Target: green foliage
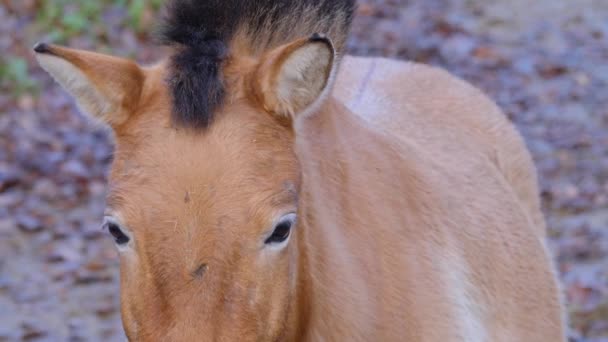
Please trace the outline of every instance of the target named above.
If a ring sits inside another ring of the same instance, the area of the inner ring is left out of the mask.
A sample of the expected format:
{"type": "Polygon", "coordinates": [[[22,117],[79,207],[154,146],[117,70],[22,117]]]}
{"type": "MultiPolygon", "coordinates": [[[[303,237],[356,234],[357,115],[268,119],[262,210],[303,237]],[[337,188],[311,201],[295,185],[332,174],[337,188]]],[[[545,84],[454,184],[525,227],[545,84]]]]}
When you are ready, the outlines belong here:
{"type": "Polygon", "coordinates": [[[111,8],[125,10],[116,12],[123,15],[122,26],[140,32],[145,32],[147,28],[142,27],[142,20],[147,11],[156,12],[162,6],[163,0],[82,0],[78,1],[70,0],[46,0],[41,2],[36,18],[37,26],[48,33],[49,39],[55,42],[62,43],[75,36],[84,35],[88,36],[92,39],[99,39],[98,35],[107,30],[103,21],[103,12],[111,8]]]}
{"type": "Polygon", "coordinates": [[[19,96],[27,92],[31,92],[37,90],[35,82],[29,76],[27,61],[23,58],[13,57],[1,62],[0,65],[0,89],[11,89],[12,95],[19,96]]]}
{"type": "Polygon", "coordinates": [[[37,14],[36,22],[39,27],[49,30],[50,39],[61,43],[70,37],[84,33],[102,20],[101,15],[102,13],[103,1],[83,1],[61,0],[47,0],[41,3],[41,7],[37,14]]]}
{"type": "Polygon", "coordinates": [[[128,6],[128,14],[129,22],[131,27],[137,30],[141,30],[143,29],[141,25],[143,16],[147,8],[156,11],[161,7],[162,0],[130,0],[128,6]]]}

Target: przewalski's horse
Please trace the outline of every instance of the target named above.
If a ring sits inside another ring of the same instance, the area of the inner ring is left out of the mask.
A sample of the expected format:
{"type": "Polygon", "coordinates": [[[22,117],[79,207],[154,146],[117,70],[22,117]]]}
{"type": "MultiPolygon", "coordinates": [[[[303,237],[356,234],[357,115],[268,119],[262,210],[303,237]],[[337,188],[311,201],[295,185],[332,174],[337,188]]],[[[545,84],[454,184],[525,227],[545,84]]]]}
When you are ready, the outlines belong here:
{"type": "Polygon", "coordinates": [[[171,3],[163,33],[164,41],[174,47],[173,56],[155,66],[143,67],[123,59],[45,44],[34,47],[41,65],[76,98],[81,108],[112,128],[117,146],[111,173],[106,224],[120,250],[122,317],[130,340],[155,341],[289,341],[564,341],[560,296],[551,260],[547,251],[534,167],[519,135],[495,105],[478,90],[440,70],[426,66],[374,58],[341,57],[354,9],[354,1],[308,0],[295,1],[180,0],[171,3]]]}

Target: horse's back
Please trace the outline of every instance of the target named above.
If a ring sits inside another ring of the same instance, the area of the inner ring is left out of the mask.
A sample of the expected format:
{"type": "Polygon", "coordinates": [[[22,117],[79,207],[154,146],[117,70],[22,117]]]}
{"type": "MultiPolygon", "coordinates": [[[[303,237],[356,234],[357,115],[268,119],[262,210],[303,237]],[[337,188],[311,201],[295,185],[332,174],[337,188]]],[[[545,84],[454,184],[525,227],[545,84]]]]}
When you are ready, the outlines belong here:
{"type": "MultiPolygon", "coordinates": [[[[428,262],[423,271],[429,279],[442,279],[442,284],[416,292],[411,282],[412,298],[427,298],[430,303],[449,302],[452,309],[437,309],[453,319],[454,340],[485,341],[557,341],[563,339],[560,297],[550,256],[545,245],[544,223],[540,209],[535,168],[520,136],[492,101],[475,88],[443,71],[431,67],[388,60],[345,57],[335,85],[334,95],[365,122],[371,136],[382,136],[390,151],[400,159],[391,161],[373,156],[374,152],[361,150],[361,156],[349,160],[351,168],[365,168],[372,162],[379,169],[394,169],[406,164],[420,180],[415,190],[412,181],[396,180],[393,172],[386,172],[387,177],[368,181],[367,185],[391,183],[396,196],[411,197],[410,203],[421,197],[420,213],[408,213],[407,222],[416,222],[421,234],[445,247],[440,251],[417,250],[421,267],[428,262]],[[439,253],[437,262],[431,262],[434,253],[439,253]]],[[[366,197],[373,198],[373,186],[355,191],[370,192],[366,197]]],[[[399,221],[398,213],[386,210],[385,214],[399,221]]],[[[389,236],[395,224],[384,233],[374,233],[378,236],[389,236]]],[[[386,276],[398,282],[405,281],[395,274],[386,276]]],[[[433,315],[428,308],[421,309],[420,315],[433,315]]],[[[386,241],[385,246],[396,245],[396,241],[386,241]]],[[[390,199],[385,199],[384,207],[388,209],[390,199]]],[[[370,229],[364,225],[350,229],[370,229]]]]}
{"type": "Polygon", "coordinates": [[[521,137],[494,102],[476,88],[441,69],[421,64],[378,58],[346,57],[336,83],[335,95],[354,113],[369,123],[371,128],[390,134],[395,140],[404,137],[409,141],[418,144],[430,155],[447,163],[460,163],[467,158],[478,158],[479,153],[493,162],[521,200],[534,223],[534,229],[541,237],[545,237],[545,224],[541,211],[536,172],[534,165],[521,137]]]}

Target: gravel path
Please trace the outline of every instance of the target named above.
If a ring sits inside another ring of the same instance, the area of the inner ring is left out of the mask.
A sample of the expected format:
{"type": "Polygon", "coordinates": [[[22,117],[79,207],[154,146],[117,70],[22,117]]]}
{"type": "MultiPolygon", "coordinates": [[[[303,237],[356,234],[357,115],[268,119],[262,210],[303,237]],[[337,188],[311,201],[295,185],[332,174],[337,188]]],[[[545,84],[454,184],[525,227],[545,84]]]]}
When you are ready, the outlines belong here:
{"type": "MultiPolygon", "coordinates": [[[[552,249],[557,260],[567,299],[572,329],[571,340],[580,342],[608,342],[608,63],[608,1],[602,0],[553,1],[498,0],[493,2],[477,0],[363,0],[361,4],[349,48],[352,53],[362,55],[380,55],[440,65],[480,87],[494,98],[521,130],[538,166],[552,249]]],[[[99,228],[104,206],[106,171],[113,151],[105,130],[93,126],[79,115],[72,102],[35,64],[29,51],[34,42],[44,36],[46,29],[33,26],[38,1],[0,0],[0,49],[10,57],[19,56],[27,59],[30,76],[42,87],[40,94],[26,92],[15,97],[6,89],[0,88],[0,341],[125,340],[120,326],[117,256],[111,241],[99,228]]],[[[71,39],[69,45],[82,48],[112,47],[115,54],[135,56],[140,61],[152,61],[159,52],[150,48],[147,36],[117,25],[127,14],[124,9],[109,6],[103,14],[105,24],[101,42],[82,35],[71,39]]]]}

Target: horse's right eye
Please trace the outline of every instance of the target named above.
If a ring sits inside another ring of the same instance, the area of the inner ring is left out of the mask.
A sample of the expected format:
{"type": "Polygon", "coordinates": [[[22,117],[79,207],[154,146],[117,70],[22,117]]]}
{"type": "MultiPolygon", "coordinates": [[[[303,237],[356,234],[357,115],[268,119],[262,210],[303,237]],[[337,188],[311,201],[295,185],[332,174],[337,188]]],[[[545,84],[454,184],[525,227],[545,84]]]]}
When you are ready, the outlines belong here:
{"type": "Polygon", "coordinates": [[[271,236],[266,239],[265,243],[268,244],[276,243],[280,243],[284,241],[289,237],[291,229],[292,223],[292,221],[284,221],[277,225],[274,230],[271,236]]]}
{"type": "Polygon", "coordinates": [[[107,222],[106,225],[110,234],[111,234],[114,239],[116,244],[119,245],[123,245],[127,244],[130,240],[130,239],[123,231],[118,224],[117,224],[113,222],[107,222]]]}
{"type": "Polygon", "coordinates": [[[296,215],[293,213],[286,215],[282,217],[280,221],[276,224],[272,233],[265,241],[265,245],[281,245],[287,241],[291,233],[291,231],[296,220],[296,215]]]}

